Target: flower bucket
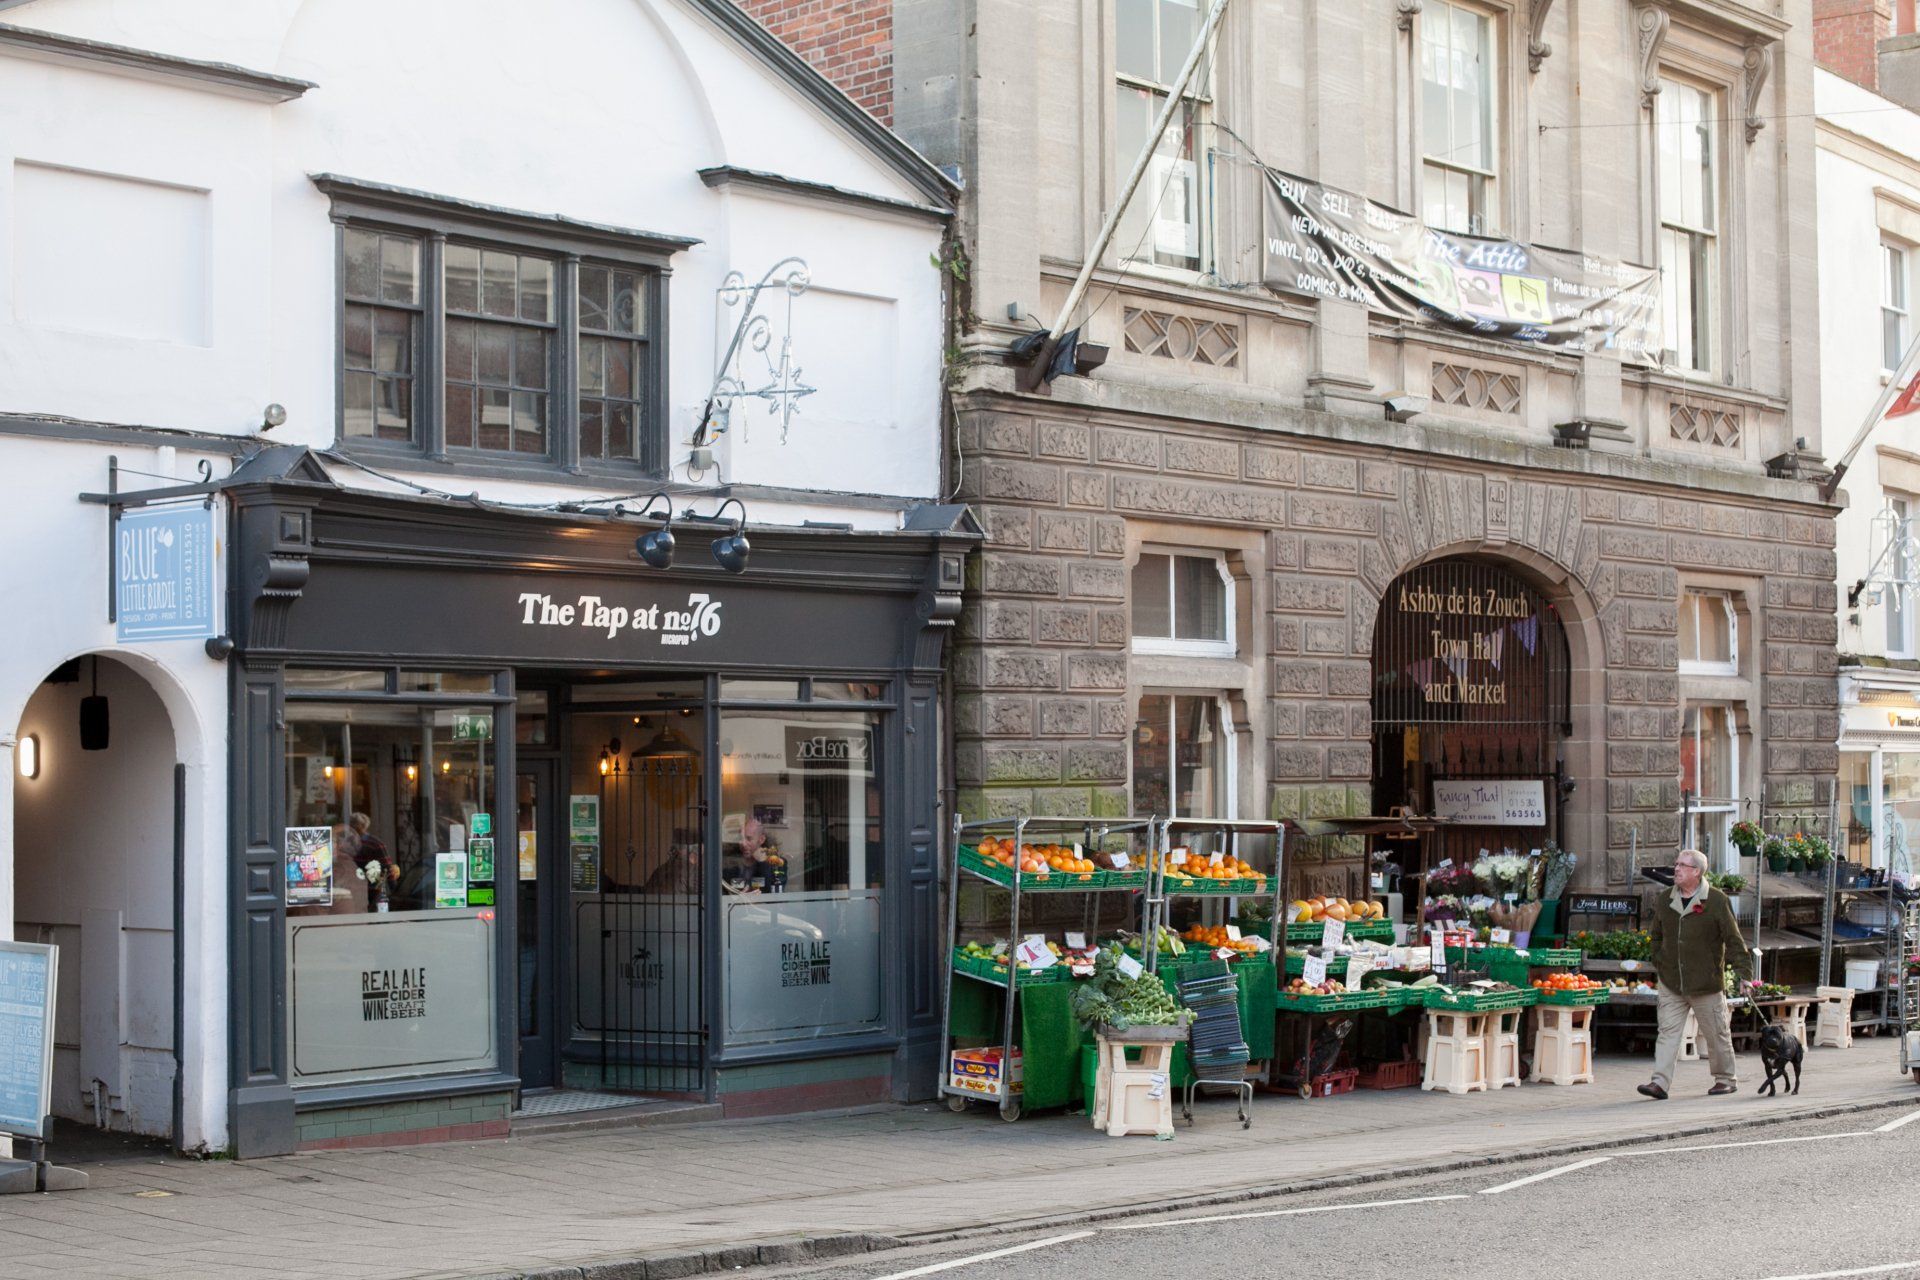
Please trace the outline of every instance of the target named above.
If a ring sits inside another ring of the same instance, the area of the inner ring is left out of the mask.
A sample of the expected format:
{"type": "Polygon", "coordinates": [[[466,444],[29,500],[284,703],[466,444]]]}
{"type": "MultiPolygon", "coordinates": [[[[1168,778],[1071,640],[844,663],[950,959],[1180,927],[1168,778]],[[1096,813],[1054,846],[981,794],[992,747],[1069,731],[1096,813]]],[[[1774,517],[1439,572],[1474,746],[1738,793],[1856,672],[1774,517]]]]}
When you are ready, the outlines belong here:
{"type": "Polygon", "coordinates": [[[1769,870],[1776,874],[1784,874],[1789,870],[1790,860],[1784,855],[1770,855],[1766,856],[1769,870]]]}

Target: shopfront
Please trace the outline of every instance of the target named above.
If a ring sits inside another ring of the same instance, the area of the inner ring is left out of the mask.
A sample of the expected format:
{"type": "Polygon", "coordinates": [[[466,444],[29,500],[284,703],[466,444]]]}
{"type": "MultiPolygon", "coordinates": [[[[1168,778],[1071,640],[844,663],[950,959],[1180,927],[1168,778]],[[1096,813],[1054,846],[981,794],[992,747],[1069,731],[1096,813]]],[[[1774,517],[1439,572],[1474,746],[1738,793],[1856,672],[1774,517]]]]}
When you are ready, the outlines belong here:
{"type": "Polygon", "coordinates": [[[753,528],[746,571],[725,573],[704,554],[730,527],[676,518],[680,563],[656,570],[636,557],[634,520],[469,510],[300,482],[235,487],[233,1128],[241,1155],[389,1134],[502,1132],[511,1100],[526,1088],[584,1088],[718,1102],[732,1114],[901,1098],[933,1079],[937,1013],[928,940],[934,935],[939,659],[968,541],[955,508],[922,508],[899,533],[753,528]]]}
{"type": "Polygon", "coordinates": [[[1920,855],[1920,682],[1911,671],[1852,669],[1841,671],[1841,731],[1837,804],[1840,812],[1836,853],[1855,864],[1889,869],[1895,878],[1910,884],[1916,855],[1920,855]]]}

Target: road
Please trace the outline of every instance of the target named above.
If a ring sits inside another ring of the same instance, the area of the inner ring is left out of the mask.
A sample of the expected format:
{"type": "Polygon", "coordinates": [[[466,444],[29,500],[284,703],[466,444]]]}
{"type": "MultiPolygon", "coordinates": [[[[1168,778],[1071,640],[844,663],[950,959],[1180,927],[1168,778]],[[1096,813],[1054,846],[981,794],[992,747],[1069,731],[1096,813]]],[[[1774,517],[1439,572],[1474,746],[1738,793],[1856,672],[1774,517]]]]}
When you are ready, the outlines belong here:
{"type": "MultiPolygon", "coordinates": [[[[809,1280],[1053,1280],[1058,1277],[1165,1273],[1191,1277],[1288,1274],[1327,1280],[1395,1275],[1430,1277],[1540,1276],[1560,1280],[1684,1276],[1689,1280],[1798,1280],[1839,1276],[1920,1277],[1920,1122],[1920,1107],[1749,1130],[1726,1138],[1684,1139],[1428,1177],[1389,1180],[1356,1189],[1285,1197],[1170,1215],[1142,1215],[1022,1236],[994,1236],[869,1256],[858,1263],[783,1269],[759,1274],[809,1280]]],[[[1088,1201],[1099,1198],[1099,1185],[1088,1184],[1088,1201]]]]}

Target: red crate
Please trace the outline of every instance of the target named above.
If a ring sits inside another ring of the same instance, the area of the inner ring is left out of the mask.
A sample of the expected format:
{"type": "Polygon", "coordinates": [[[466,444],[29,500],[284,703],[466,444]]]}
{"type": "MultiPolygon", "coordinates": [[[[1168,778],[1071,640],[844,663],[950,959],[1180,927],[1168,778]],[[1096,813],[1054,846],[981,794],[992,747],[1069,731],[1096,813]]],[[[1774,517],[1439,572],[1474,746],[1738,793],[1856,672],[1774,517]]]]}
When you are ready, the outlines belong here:
{"type": "Polygon", "coordinates": [[[1375,1064],[1360,1071],[1358,1082],[1360,1088],[1372,1090],[1385,1090],[1417,1086],[1421,1081],[1421,1065],[1418,1061],[1408,1060],[1400,1062],[1375,1064]]]}
{"type": "Polygon", "coordinates": [[[1352,1092],[1355,1088],[1360,1072],[1356,1069],[1346,1069],[1313,1077],[1310,1083],[1312,1097],[1317,1098],[1335,1096],[1352,1092]]]}

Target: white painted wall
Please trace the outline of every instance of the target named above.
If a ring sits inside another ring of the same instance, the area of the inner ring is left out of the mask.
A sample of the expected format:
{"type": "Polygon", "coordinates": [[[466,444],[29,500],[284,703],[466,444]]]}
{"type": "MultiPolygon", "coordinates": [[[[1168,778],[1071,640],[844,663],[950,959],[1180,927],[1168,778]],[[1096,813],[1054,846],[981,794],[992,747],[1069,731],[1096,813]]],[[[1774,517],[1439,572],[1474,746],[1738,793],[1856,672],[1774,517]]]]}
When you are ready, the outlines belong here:
{"type": "MultiPolygon", "coordinates": [[[[1816,161],[1820,297],[1821,401],[1825,448],[1833,461],[1857,435],[1887,383],[1882,371],[1880,230],[1874,194],[1877,188],[1920,206],[1920,183],[1897,176],[1901,158],[1920,170],[1920,116],[1828,71],[1815,70],[1815,100],[1822,127],[1816,161]],[[1870,165],[1858,157],[1860,146],[1892,154],[1893,162],[1870,165]],[[1834,132],[1851,136],[1835,143],[1834,132]]],[[[1887,631],[1886,603],[1848,607],[1847,590],[1868,574],[1873,554],[1871,520],[1885,505],[1875,445],[1885,442],[1908,452],[1920,452],[1920,418],[1902,417],[1878,425],[1855,453],[1841,487],[1848,504],[1835,521],[1840,651],[1844,654],[1884,656],[1887,631]]],[[[1909,263],[1913,282],[1920,285],[1920,252],[1909,263]]],[[[1909,324],[1909,336],[1920,336],[1920,309],[1909,324]]]]}
{"type": "MultiPolygon", "coordinates": [[[[291,415],[274,439],[327,446],[335,435],[334,232],[310,175],[327,171],[479,202],[701,239],[675,260],[670,303],[670,434],[681,459],[727,336],[715,293],[730,269],[754,278],[791,253],[809,260],[817,293],[796,303],[793,341],[813,386],[784,447],[774,430],[731,442],[716,480],[926,498],[937,488],[941,322],[936,226],[888,214],[707,189],[696,170],[729,163],[887,197],[918,199],[913,189],[680,0],[549,0],[534,23],[512,0],[308,0],[35,0],[6,16],[46,30],[292,75],[320,86],[294,102],[272,105],[11,58],[0,78],[0,215],[12,268],[0,277],[0,410],[244,434],[271,400],[291,415]],[[104,239],[116,252],[89,254],[104,239]]],[[[459,481],[448,486],[516,501],[542,501],[546,487],[459,481]]],[[[827,511],[770,509],[755,519],[835,518],[827,511]]]]}

